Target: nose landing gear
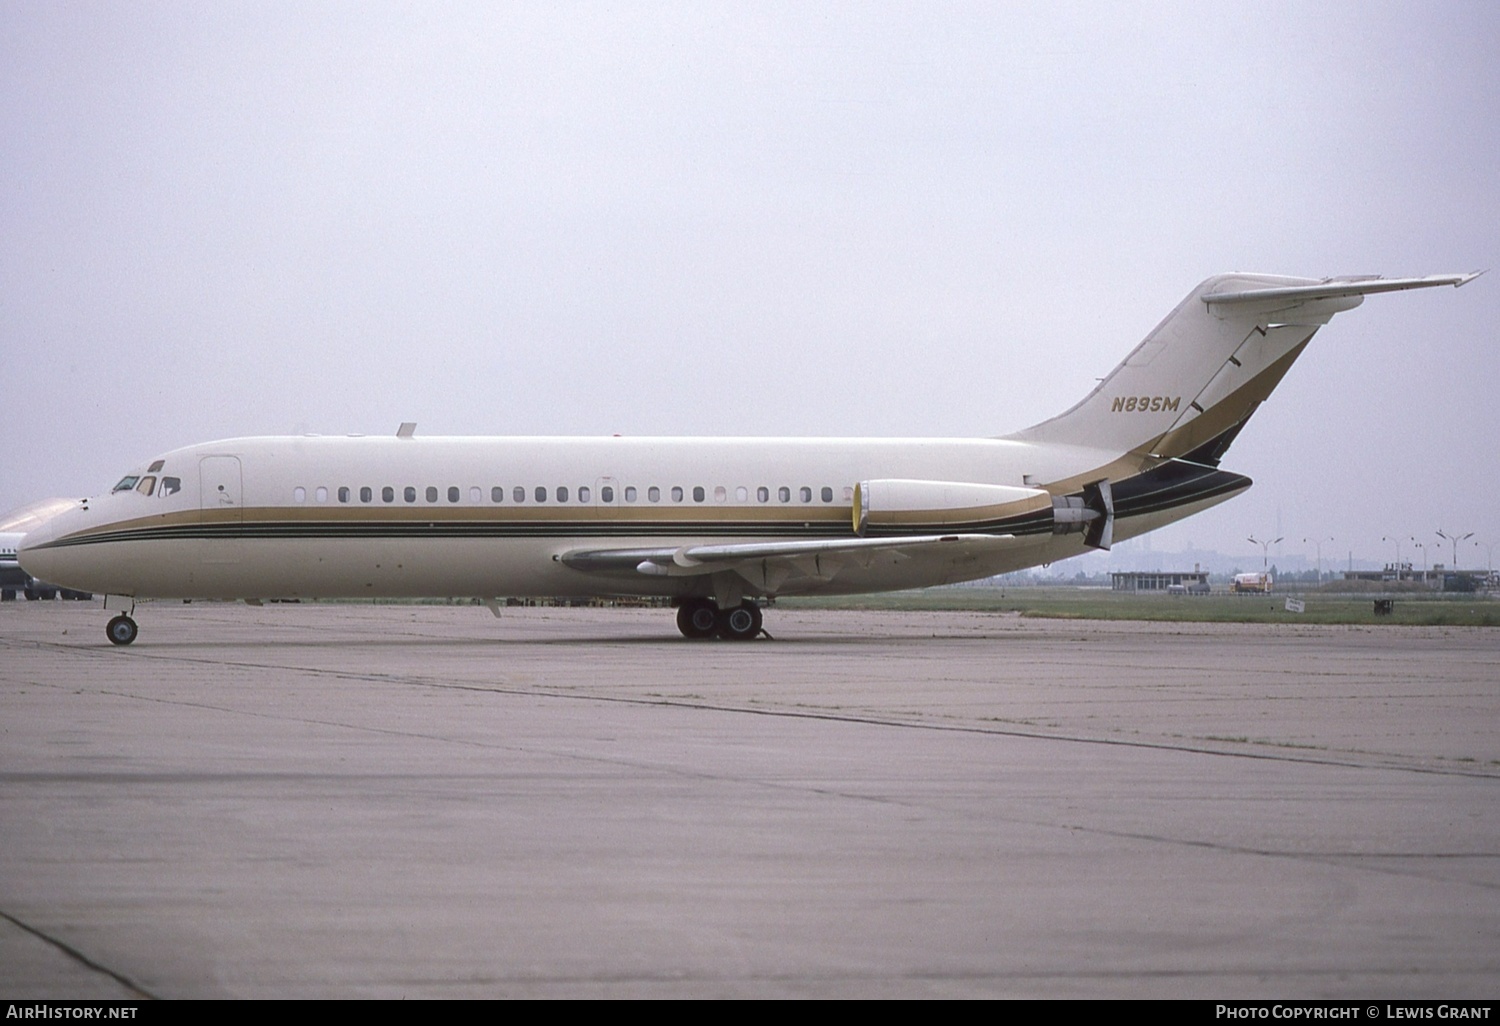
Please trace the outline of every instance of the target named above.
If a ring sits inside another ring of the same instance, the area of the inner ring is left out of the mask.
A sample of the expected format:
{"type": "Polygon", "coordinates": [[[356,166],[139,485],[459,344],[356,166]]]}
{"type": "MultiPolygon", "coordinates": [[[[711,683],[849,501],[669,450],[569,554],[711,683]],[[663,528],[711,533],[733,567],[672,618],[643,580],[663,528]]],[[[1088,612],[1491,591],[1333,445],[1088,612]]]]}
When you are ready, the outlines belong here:
{"type": "Polygon", "coordinates": [[[763,632],[763,619],[760,607],[749,599],[727,610],[722,610],[710,599],[687,599],[678,607],[677,624],[683,636],[692,639],[703,639],[717,637],[732,640],[752,640],[763,632]]]}
{"type": "Polygon", "coordinates": [[[110,642],[118,646],[125,646],[134,642],[138,634],[138,626],[129,615],[121,614],[110,620],[106,628],[106,633],[110,642]]]}

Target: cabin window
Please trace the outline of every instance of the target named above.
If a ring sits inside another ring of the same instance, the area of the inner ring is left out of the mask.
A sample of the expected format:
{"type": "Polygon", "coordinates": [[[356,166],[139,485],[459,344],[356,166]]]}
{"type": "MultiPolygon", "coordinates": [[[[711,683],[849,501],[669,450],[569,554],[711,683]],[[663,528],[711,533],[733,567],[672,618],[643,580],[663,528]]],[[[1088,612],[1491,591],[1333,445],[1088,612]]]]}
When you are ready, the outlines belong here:
{"type": "Polygon", "coordinates": [[[294,501],[300,504],[305,502],[306,498],[306,489],[302,486],[296,486],[293,491],[293,497],[294,501]]]}
{"type": "Polygon", "coordinates": [[[843,491],[843,497],[844,501],[852,501],[854,490],[852,486],[844,486],[843,491]]]}
{"type": "Polygon", "coordinates": [[[736,501],[742,503],[748,501],[748,489],[744,486],[737,486],[735,493],[736,501]]]}
{"type": "Polygon", "coordinates": [[[675,503],[679,503],[683,501],[684,493],[681,486],[672,486],[671,491],[671,500],[675,503]]]}
{"type": "Polygon", "coordinates": [[[587,486],[580,486],[578,489],[578,501],[585,504],[590,502],[591,492],[587,486]]]}
{"type": "Polygon", "coordinates": [[[726,487],[721,485],[714,488],[714,500],[717,504],[727,502],[728,494],[726,487]]]}
{"type": "Polygon", "coordinates": [[[469,491],[469,501],[476,504],[482,501],[482,490],[477,486],[470,486],[469,491]]]}
{"type": "Polygon", "coordinates": [[[566,503],[568,500],[569,492],[567,486],[561,486],[557,488],[557,501],[560,503],[566,503]]]}
{"type": "Polygon", "coordinates": [[[704,501],[706,497],[705,489],[701,486],[694,486],[693,491],[693,501],[700,503],[704,501]]]}
{"type": "Polygon", "coordinates": [[[362,486],[360,490],[360,501],[363,503],[368,503],[372,501],[373,497],[373,492],[371,488],[367,486],[362,486]]]}
{"type": "Polygon", "coordinates": [[[546,502],[547,498],[547,489],[543,486],[539,486],[535,488],[535,498],[537,502],[546,502]]]}
{"type": "Polygon", "coordinates": [[[791,494],[789,487],[785,486],[781,486],[778,490],[778,500],[783,503],[790,502],[791,494]]]}
{"type": "Polygon", "coordinates": [[[425,490],[425,500],[429,503],[436,503],[439,499],[439,494],[438,489],[434,486],[428,486],[425,490]]]}
{"type": "Polygon", "coordinates": [[[491,502],[498,504],[504,502],[504,488],[497,486],[491,488],[491,502]]]}
{"type": "Polygon", "coordinates": [[[148,468],[148,474],[154,474],[160,472],[164,466],[164,460],[156,460],[151,463],[148,468]]]}
{"type": "Polygon", "coordinates": [[[812,500],[812,491],[810,487],[806,486],[802,486],[799,490],[799,498],[802,503],[810,503],[812,500]]]}
{"type": "MultiPolygon", "coordinates": [[[[600,494],[601,502],[606,504],[610,504],[614,502],[614,490],[612,486],[601,486],[600,494]]],[[[633,489],[629,490],[633,493],[633,489]]]]}
{"type": "Polygon", "coordinates": [[[156,478],[152,476],[148,476],[141,479],[136,488],[137,491],[143,495],[149,496],[153,493],[156,482],[156,478]]]}
{"type": "Polygon", "coordinates": [[[653,503],[659,502],[661,495],[659,487],[655,486],[649,486],[647,494],[648,500],[653,503]]]}
{"type": "Polygon", "coordinates": [[[179,478],[169,476],[161,478],[161,486],[159,492],[159,496],[164,497],[175,494],[181,490],[181,482],[179,478]]]}
{"type": "Polygon", "coordinates": [[[340,486],[337,491],[337,498],[340,503],[348,503],[350,500],[350,489],[346,486],[340,486]]]}
{"type": "Polygon", "coordinates": [[[134,488],[139,480],[139,476],[131,475],[124,478],[111,490],[114,492],[128,491],[134,488]]]}
{"type": "Polygon", "coordinates": [[[513,500],[517,503],[524,503],[525,499],[525,488],[522,486],[514,486],[513,491],[513,500]]]}
{"type": "Polygon", "coordinates": [[[756,498],[758,502],[765,503],[769,501],[770,494],[767,486],[761,486],[757,488],[756,498]]]}
{"type": "Polygon", "coordinates": [[[447,490],[447,498],[450,503],[455,503],[459,502],[460,496],[459,488],[455,486],[450,486],[447,490]]]}
{"type": "Polygon", "coordinates": [[[381,493],[383,502],[390,503],[394,501],[395,497],[395,492],[393,486],[384,486],[381,493]]]}
{"type": "Polygon", "coordinates": [[[417,492],[415,486],[405,486],[403,496],[405,502],[410,503],[414,503],[417,498],[417,492]]]}
{"type": "Polygon", "coordinates": [[[821,490],[821,501],[825,503],[831,503],[833,500],[833,488],[825,485],[821,490]]]}
{"type": "Polygon", "coordinates": [[[637,500],[637,491],[635,486],[626,486],[624,493],[625,501],[629,503],[635,503],[637,500]]]}
{"type": "MultiPolygon", "coordinates": [[[[318,486],[315,491],[315,500],[319,503],[326,503],[328,496],[328,490],[326,486],[318,486]]],[[[168,479],[163,478],[163,489],[165,489],[168,479]]]]}

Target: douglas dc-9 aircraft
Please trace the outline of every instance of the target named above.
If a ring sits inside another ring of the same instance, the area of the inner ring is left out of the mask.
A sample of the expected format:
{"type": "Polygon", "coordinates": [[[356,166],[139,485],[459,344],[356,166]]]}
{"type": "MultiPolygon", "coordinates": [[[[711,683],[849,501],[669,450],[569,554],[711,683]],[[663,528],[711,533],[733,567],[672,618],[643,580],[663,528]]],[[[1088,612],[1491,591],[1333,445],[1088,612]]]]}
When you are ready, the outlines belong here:
{"type": "Polygon", "coordinates": [[[129,471],[107,495],[82,501],[26,535],[19,561],[35,577],[106,596],[109,641],[124,646],[135,640],[134,604],[138,598],[478,597],[498,612],[498,596],[670,596],[679,629],[688,638],[753,639],[763,632],[760,600],[782,595],[860,593],[955,583],[1056,561],[1142,534],[1224,501],[1250,486],[1250,479],[1218,468],[1228,446],[1323,324],[1373,293],[1467,283],[1477,274],[1321,280],[1227,273],[1199,286],[1083,400],[1061,415],[1013,435],[972,439],[740,438],[425,438],[406,425],[393,437],[256,437],[206,443],[173,451],[129,471]]]}

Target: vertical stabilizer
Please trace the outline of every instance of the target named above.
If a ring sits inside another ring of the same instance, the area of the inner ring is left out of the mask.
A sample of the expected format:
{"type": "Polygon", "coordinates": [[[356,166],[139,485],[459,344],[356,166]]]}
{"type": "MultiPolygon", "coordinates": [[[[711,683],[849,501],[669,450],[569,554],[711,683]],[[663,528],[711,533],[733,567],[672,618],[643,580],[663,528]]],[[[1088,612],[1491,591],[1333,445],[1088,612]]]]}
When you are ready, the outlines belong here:
{"type": "Polygon", "coordinates": [[[1274,389],[1316,331],[1336,313],[1357,307],[1368,293],[1467,283],[1475,274],[1399,279],[1363,278],[1321,280],[1252,274],[1225,274],[1204,281],[1084,400],[1059,416],[1007,437],[1028,442],[1075,445],[1149,457],[1179,457],[1208,448],[1215,460],[1234,433],[1274,389]]]}

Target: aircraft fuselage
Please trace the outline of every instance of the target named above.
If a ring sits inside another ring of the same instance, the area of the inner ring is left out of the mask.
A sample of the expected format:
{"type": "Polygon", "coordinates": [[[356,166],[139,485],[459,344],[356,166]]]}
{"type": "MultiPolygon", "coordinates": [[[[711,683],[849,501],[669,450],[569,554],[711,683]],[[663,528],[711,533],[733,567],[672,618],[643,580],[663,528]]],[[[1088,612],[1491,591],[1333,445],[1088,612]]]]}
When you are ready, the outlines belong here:
{"type": "MultiPolygon", "coordinates": [[[[850,593],[925,586],[982,577],[1086,552],[1082,534],[1054,534],[1050,495],[1035,483],[1086,475],[1112,461],[1108,453],[995,439],[816,439],[275,437],[235,439],[180,449],[130,472],[131,485],[85,502],[48,523],[44,537],[32,537],[27,564],[73,587],[134,597],[211,598],[656,595],[711,594],[706,576],[584,573],[561,561],[566,553],[602,548],[677,549],[698,544],[857,538],[853,517],[856,485],[878,479],[979,482],[1012,486],[1019,497],[942,523],[943,533],[1012,535],[1012,543],[981,555],[885,553],[866,561],[790,574],[773,589],[746,582],[746,594],[850,593]]],[[[1250,483],[1220,472],[1212,490],[1183,488],[1171,506],[1118,517],[1115,539],[1131,536],[1227,498],[1250,483]]],[[[933,533],[923,520],[867,527],[867,538],[933,533]]]]}

